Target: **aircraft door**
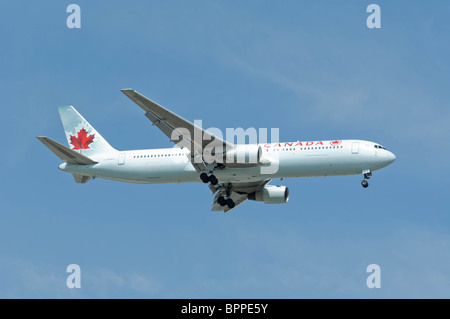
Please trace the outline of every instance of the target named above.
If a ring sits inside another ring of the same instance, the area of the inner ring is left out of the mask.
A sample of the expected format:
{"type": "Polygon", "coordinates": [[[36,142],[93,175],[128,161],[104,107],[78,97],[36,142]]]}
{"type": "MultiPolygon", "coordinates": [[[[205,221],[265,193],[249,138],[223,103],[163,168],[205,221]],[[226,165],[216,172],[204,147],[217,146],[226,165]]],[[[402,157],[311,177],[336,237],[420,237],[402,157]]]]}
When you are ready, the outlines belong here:
{"type": "Polygon", "coordinates": [[[126,153],[120,153],[118,159],[118,165],[124,165],[125,163],[125,161],[126,153]]]}
{"type": "Polygon", "coordinates": [[[354,142],[352,145],[352,154],[359,154],[359,147],[360,143],[358,142],[354,142]]]}

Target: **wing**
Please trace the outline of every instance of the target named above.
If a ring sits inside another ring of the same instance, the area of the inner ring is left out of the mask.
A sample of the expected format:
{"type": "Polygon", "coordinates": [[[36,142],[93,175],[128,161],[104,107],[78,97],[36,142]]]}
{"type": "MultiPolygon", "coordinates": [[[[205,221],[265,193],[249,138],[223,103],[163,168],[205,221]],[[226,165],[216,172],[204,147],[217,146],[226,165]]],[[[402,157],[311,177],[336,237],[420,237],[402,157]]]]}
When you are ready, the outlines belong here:
{"type": "Polygon", "coordinates": [[[214,144],[218,148],[222,149],[223,154],[229,149],[235,148],[233,144],[229,143],[186,120],[174,113],[152,101],[139,93],[131,89],[123,89],[122,92],[139,106],[146,112],[146,117],[168,137],[171,141],[176,143],[180,148],[187,147],[190,152],[190,159],[196,170],[200,172],[206,168],[209,163],[205,162],[202,155],[206,146],[214,144]]]}
{"type": "MultiPolygon", "coordinates": [[[[208,172],[213,173],[215,168],[224,168],[228,166],[241,167],[263,165],[269,162],[260,158],[262,151],[260,145],[253,149],[257,155],[257,159],[256,163],[218,163],[213,160],[209,161],[205,156],[209,152],[215,155],[224,156],[227,151],[238,152],[240,147],[230,143],[206,131],[165,108],[150,100],[139,93],[131,89],[123,89],[122,92],[144,110],[146,117],[168,137],[173,142],[181,148],[186,147],[189,151],[190,160],[197,172],[208,172]]],[[[215,185],[210,184],[209,186],[214,195],[212,210],[227,212],[241,204],[248,199],[248,195],[261,190],[270,180],[270,179],[249,183],[218,183],[215,185]],[[227,205],[222,205],[217,201],[221,197],[224,199],[231,199],[233,204],[231,208],[227,205]]]]}
{"type": "Polygon", "coordinates": [[[240,183],[230,183],[219,185],[214,186],[210,185],[210,188],[213,193],[214,198],[211,211],[222,211],[226,213],[235,208],[247,200],[249,194],[256,192],[262,189],[266,184],[270,182],[270,179],[262,180],[263,181],[240,183]],[[218,201],[219,197],[231,198],[235,205],[233,208],[230,208],[226,205],[220,205],[218,201]]]}

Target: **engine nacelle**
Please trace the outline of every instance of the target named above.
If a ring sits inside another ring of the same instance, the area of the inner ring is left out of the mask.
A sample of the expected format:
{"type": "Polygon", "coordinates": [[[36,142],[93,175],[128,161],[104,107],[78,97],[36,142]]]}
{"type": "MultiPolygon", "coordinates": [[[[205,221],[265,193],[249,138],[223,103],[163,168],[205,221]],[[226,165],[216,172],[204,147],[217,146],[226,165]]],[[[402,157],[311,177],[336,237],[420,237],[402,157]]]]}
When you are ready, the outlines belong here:
{"type": "Polygon", "coordinates": [[[262,155],[262,150],[261,146],[257,145],[237,145],[234,149],[227,151],[225,157],[225,162],[227,166],[231,167],[236,166],[234,167],[244,166],[259,165],[262,155]]]}
{"type": "Polygon", "coordinates": [[[248,194],[248,200],[262,201],[266,204],[276,204],[287,203],[289,199],[289,191],[287,187],[283,186],[266,185],[262,190],[248,194]]]}

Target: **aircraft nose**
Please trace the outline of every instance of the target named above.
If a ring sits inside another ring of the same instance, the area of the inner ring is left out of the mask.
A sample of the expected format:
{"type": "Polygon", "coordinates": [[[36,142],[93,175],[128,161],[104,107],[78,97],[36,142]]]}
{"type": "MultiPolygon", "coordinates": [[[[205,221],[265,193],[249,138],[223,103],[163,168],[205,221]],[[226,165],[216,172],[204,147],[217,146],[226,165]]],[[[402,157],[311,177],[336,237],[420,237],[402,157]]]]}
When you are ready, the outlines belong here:
{"type": "Polygon", "coordinates": [[[388,151],[387,154],[387,158],[388,164],[389,164],[393,163],[396,159],[395,153],[394,155],[392,152],[388,151]]]}

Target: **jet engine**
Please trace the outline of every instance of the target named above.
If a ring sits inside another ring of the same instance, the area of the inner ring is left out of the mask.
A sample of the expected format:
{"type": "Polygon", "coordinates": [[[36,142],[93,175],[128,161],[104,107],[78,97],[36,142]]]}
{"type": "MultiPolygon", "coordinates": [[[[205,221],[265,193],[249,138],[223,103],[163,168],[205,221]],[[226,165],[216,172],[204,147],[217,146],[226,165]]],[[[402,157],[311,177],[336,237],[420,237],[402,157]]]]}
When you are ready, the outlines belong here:
{"type": "Polygon", "coordinates": [[[262,156],[262,150],[261,146],[257,145],[238,145],[233,149],[227,151],[225,155],[225,162],[227,166],[232,167],[239,167],[241,166],[246,167],[260,165],[260,161],[262,156]]]}
{"type": "Polygon", "coordinates": [[[262,201],[266,204],[276,204],[287,203],[289,199],[289,191],[287,187],[283,186],[266,185],[262,190],[258,191],[248,194],[248,200],[262,201]]]}

